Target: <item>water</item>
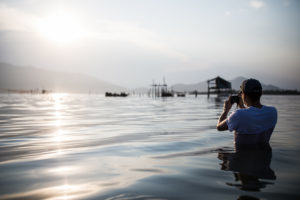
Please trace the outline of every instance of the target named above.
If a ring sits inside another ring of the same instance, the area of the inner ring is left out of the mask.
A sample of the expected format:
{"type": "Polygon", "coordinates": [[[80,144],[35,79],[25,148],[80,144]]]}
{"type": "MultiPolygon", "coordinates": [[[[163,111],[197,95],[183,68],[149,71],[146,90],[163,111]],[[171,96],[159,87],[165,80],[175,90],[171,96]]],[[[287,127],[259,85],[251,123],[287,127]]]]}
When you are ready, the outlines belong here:
{"type": "Polygon", "coordinates": [[[217,119],[222,110],[223,98],[201,96],[181,98],[153,99],[146,97],[106,98],[100,95],[63,95],[59,94],[33,95],[0,94],[0,199],[177,199],[300,199],[300,180],[299,167],[300,139],[299,134],[300,96],[263,96],[263,104],[276,106],[279,114],[278,124],[271,139],[272,151],[235,153],[233,147],[233,134],[227,131],[223,132],[216,131],[217,119]]]}

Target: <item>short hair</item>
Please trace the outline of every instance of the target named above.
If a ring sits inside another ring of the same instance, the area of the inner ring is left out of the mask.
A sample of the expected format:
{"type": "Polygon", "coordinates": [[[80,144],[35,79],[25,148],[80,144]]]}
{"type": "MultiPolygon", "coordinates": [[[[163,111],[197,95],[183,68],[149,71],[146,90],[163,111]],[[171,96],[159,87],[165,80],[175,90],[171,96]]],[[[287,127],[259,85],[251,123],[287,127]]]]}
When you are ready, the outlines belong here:
{"type": "Polygon", "coordinates": [[[262,87],[261,83],[258,80],[251,78],[243,81],[240,87],[243,92],[246,96],[248,96],[251,101],[255,102],[259,100],[262,94],[262,87]]]}
{"type": "Polygon", "coordinates": [[[262,93],[243,93],[253,102],[255,102],[260,100],[262,93]]]}

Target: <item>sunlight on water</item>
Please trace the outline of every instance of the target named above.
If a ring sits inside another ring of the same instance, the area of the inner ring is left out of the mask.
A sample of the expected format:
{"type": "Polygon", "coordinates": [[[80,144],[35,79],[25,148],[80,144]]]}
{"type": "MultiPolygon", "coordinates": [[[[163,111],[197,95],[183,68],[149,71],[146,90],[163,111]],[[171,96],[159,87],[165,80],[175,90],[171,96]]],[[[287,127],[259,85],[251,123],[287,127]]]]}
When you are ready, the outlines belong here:
{"type": "Polygon", "coordinates": [[[0,94],[0,199],[200,199],[242,199],[246,196],[261,199],[296,199],[300,196],[297,188],[299,184],[299,162],[296,158],[299,152],[299,120],[300,100],[298,96],[265,96],[262,102],[278,107],[279,119],[271,141],[272,152],[247,153],[242,156],[233,152],[233,134],[228,132],[217,132],[215,128],[218,117],[221,112],[224,98],[200,96],[196,98],[192,96],[184,98],[154,99],[146,97],[106,98],[100,95],[78,95],[64,94],[32,95],[0,94]],[[256,168],[252,168],[250,163],[257,163],[256,168]]]}

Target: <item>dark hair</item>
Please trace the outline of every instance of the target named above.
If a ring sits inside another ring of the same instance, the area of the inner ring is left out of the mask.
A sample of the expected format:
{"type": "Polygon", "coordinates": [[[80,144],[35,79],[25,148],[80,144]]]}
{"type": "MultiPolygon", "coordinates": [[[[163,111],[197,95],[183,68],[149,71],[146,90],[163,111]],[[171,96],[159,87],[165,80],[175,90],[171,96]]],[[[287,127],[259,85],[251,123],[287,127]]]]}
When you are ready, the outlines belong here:
{"type": "Polygon", "coordinates": [[[256,102],[259,101],[262,94],[263,93],[259,93],[255,92],[257,93],[245,93],[245,94],[252,102],[256,102]]]}

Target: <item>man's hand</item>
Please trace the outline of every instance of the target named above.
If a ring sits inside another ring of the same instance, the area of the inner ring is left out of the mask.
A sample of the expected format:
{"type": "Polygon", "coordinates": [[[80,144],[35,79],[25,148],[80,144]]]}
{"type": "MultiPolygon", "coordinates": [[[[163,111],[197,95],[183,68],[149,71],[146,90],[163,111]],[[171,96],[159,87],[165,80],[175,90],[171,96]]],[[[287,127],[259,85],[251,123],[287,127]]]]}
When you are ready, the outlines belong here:
{"type": "Polygon", "coordinates": [[[232,106],[231,101],[231,97],[232,99],[231,95],[224,103],[223,110],[223,112],[220,117],[217,125],[217,130],[222,131],[228,130],[228,126],[227,125],[226,120],[228,113],[230,110],[232,106]]]}
{"type": "Polygon", "coordinates": [[[239,99],[238,106],[240,108],[245,108],[243,100],[241,96],[241,93],[238,94],[239,99]]]}

